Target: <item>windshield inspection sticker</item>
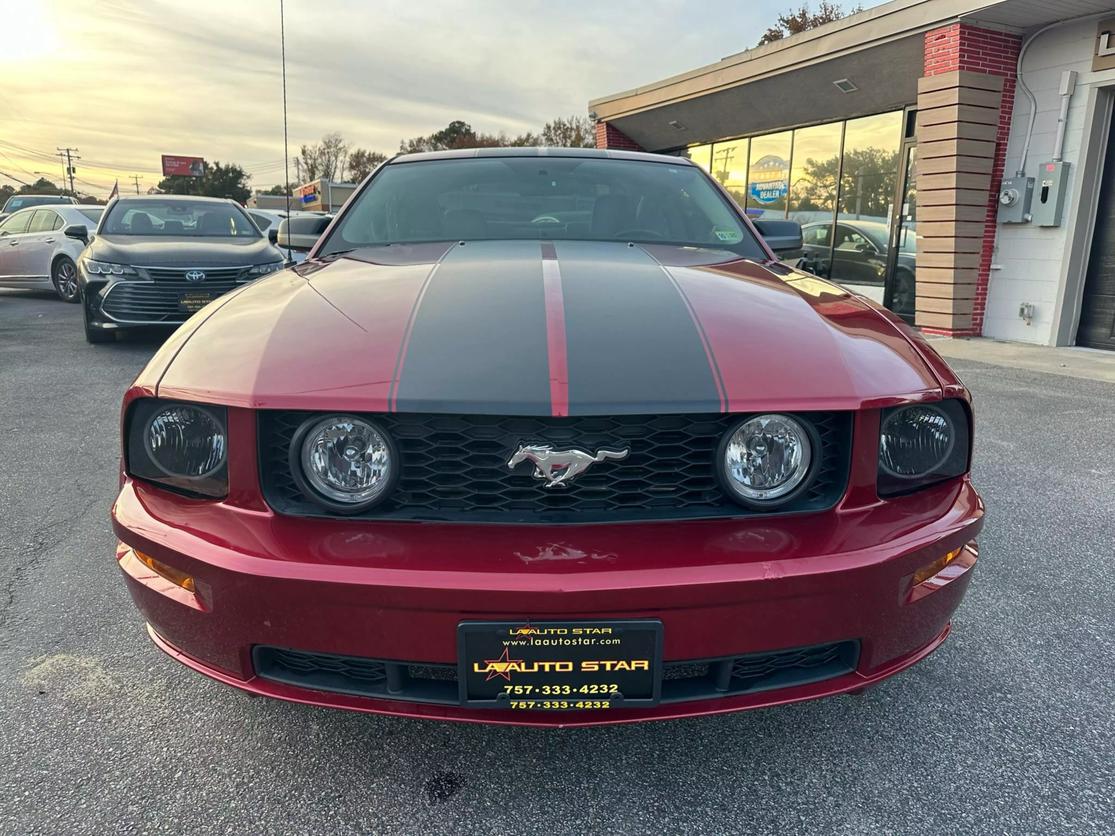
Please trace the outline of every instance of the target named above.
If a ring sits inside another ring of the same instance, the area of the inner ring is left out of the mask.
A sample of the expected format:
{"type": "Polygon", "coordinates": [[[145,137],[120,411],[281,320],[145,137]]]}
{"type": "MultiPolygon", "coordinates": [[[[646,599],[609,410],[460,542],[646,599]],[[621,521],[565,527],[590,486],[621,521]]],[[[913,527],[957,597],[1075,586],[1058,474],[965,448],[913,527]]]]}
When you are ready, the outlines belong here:
{"type": "Polygon", "coordinates": [[[736,230],[724,229],[714,229],[714,233],[717,239],[723,242],[735,243],[740,241],[742,237],[740,232],[736,230]]]}

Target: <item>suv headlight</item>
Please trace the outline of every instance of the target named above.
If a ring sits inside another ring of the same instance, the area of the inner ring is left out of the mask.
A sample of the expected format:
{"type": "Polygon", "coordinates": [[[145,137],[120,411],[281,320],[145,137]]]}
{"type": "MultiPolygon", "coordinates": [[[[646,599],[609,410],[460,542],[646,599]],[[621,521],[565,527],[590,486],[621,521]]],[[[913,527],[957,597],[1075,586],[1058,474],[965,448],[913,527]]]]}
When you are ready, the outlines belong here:
{"type": "Polygon", "coordinates": [[[279,261],[253,265],[248,271],[247,276],[250,280],[274,272],[281,270],[283,266],[283,262],[279,261]]]}
{"type": "Polygon", "coordinates": [[[745,419],[727,434],[721,448],[720,462],[723,481],[737,500],[748,507],[770,508],[784,503],[798,493],[813,470],[815,438],[802,422],[792,416],[783,414],[762,414],[745,419]]]}
{"type": "Polygon", "coordinates": [[[130,266],[121,264],[99,261],[87,258],[83,258],[81,261],[83,268],[89,276],[103,276],[107,278],[118,277],[136,277],[138,274],[135,269],[130,266]]]}
{"type": "Polygon", "coordinates": [[[127,470],[130,475],[208,497],[224,497],[228,491],[227,464],[227,413],[223,407],[150,399],[136,401],[131,408],[127,423],[127,470]]]}
{"type": "Polygon", "coordinates": [[[357,513],[370,507],[385,497],[395,480],[398,460],[393,443],[385,431],[369,421],[353,415],[339,414],[309,419],[294,434],[290,449],[291,471],[305,494],[320,505],[342,513],[357,513]]]}
{"type": "Polygon", "coordinates": [[[968,470],[970,429],[968,411],[960,400],[950,399],[942,402],[918,404],[884,410],[881,419],[878,473],[878,492],[880,496],[899,495],[947,479],[962,475],[968,470]]]}

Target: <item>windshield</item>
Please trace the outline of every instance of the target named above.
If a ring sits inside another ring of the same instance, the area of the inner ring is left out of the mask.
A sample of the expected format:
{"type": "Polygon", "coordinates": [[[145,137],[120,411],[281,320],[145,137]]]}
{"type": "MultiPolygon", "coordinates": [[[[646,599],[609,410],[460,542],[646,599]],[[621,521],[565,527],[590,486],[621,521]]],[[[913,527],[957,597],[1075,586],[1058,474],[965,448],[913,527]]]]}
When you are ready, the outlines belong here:
{"type": "Polygon", "coordinates": [[[60,196],[13,196],[7,200],[2,211],[7,212],[14,212],[22,208],[32,206],[58,204],[68,202],[67,199],[60,196]]]}
{"type": "Polygon", "coordinates": [[[245,237],[258,238],[260,234],[246,214],[234,205],[215,202],[172,200],[119,200],[112,208],[107,217],[101,234],[116,235],[217,237],[245,237]]]}
{"type": "Polygon", "coordinates": [[[622,242],[666,243],[727,249],[749,257],[764,258],[760,244],[701,170],[691,165],[598,158],[523,156],[422,161],[385,166],[346,209],[322,249],[321,255],[367,246],[450,240],[598,240],[622,242]]]}
{"type": "Polygon", "coordinates": [[[99,208],[93,209],[83,208],[78,210],[79,213],[91,221],[98,222],[104,210],[99,208]]]}

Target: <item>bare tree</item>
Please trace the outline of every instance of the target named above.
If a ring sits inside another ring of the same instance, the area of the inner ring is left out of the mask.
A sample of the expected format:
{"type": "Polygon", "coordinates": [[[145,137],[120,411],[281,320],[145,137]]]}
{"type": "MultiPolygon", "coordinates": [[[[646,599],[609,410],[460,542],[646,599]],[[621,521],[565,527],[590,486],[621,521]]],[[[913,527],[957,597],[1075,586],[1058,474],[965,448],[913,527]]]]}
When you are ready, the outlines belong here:
{"type": "Polygon", "coordinates": [[[299,162],[306,181],[311,181],[324,178],[332,180],[343,179],[348,159],[348,146],[339,132],[332,132],[323,136],[320,143],[312,145],[302,145],[300,149],[299,162]]]}

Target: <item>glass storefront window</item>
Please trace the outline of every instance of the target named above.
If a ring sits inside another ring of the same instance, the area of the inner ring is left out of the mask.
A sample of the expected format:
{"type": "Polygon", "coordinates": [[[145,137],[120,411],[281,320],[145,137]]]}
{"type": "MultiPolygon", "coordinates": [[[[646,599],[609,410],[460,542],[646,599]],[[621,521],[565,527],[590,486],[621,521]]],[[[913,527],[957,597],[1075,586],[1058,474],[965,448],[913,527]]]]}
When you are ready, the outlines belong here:
{"type": "Polygon", "coordinates": [[[793,153],[789,192],[789,217],[803,225],[803,268],[823,277],[828,273],[831,251],[831,230],[837,200],[843,124],[837,123],[796,130],[794,134],[793,153]]]}
{"type": "Polygon", "coordinates": [[[747,208],[762,210],[763,216],[784,217],[787,204],[787,194],[789,189],[792,130],[752,138],[750,145],[747,198],[747,208]]]}
{"type": "Polygon", "coordinates": [[[685,156],[706,171],[710,171],[711,165],[712,144],[701,145],[691,146],[681,152],[681,156],[685,156]]]}
{"type": "Polygon", "coordinates": [[[728,142],[716,143],[712,150],[712,174],[732,196],[741,208],[746,209],[747,192],[746,188],[747,176],[749,140],[743,139],[728,142]]]}
{"type": "Polygon", "coordinates": [[[882,303],[891,235],[892,211],[896,190],[903,115],[900,111],[846,121],[842,161],[841,183],[829,278],[882,303]]]}

